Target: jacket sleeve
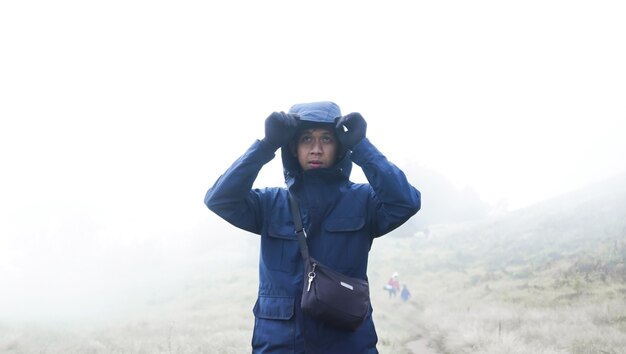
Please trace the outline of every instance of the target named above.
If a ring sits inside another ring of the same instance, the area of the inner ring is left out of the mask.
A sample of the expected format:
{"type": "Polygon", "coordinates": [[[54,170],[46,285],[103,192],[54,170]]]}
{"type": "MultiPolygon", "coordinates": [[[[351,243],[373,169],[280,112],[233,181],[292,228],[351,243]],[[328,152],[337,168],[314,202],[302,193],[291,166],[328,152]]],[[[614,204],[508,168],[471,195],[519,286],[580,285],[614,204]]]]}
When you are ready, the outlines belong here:
{"type": "Polygon", "coordinates": [[[351,158],[354,163],[361,167],[372,189],[370,198],[372,202],[369,207],[368,212],[374,233],[374,237],[381,236],[400,226],[421,209],[421,193],[409,183],[403,171],[388,160],[366,137],[365,138],[355,146],[352,152],[351,158]]]}
{"type": "Polygon", "coordinates": [[[263,166],[274,158],[275,154],[262,142],[257,140],[250,148],[229,167],[225,173],[221,175],[212,187],[208,189],[204,199],[206,206],[222,218],[237,227],[250,232],[260,234],[261,220],[262,190],[252,188],[254,182],[263,166]]]}

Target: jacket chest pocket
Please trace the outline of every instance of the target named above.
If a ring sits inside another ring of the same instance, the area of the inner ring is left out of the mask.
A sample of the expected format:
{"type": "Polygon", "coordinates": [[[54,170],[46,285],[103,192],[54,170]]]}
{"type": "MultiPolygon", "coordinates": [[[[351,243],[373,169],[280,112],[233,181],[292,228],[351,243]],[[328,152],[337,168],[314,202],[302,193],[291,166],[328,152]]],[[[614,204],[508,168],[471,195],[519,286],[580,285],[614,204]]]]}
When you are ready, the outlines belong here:
{"type": "Polygon", "coordinates": [[[261,251],[261,258],[268,269],[289,273],[294,272],[297,268],[297,263],[302,262],[297,237],[294,231],[293,226],[275,223],[269,225],[267,237],[262,238],[261,251]]]}
{"type": "Polygon", "coordinates": [[[366,266],[368,252],[371,246],[371,240],[365,227],[365,217],[344,217],[342,218],[330,218],[324,222],[324,231],[327,237],[324,239],[323,252],[329,261],[336,265],[337,270],[353,270],[366,266]]]}

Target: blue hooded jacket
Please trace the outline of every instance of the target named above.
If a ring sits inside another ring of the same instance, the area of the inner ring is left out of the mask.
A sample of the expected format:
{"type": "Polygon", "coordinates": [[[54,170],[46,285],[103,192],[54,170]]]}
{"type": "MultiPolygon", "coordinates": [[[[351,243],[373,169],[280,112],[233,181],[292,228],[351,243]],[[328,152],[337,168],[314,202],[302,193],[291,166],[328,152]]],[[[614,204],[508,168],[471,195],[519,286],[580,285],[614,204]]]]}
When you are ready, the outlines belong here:
{"type": "MultiPolygon", "coordinates": [[[[332,168],[318,169],[303,171],[294,155],[287,146],[281,151],[286,187],[251,188],[261,168],[276,155],[263,141],[256,141],[216,182],[206,193],[205,202],[208,208],[236,227],[260,235],[259,284],[258,297],[254,308],[255,322],[252,343],[252,353],[376,353],[377,336],[370,312],[365,322],[355,331],[341,330],[315,320],[302,313],[300,305],[304,277],[302,260],[288,201],[288,190],[299,201],[304,226],[308,236],[307,241],[310,255],[322,263],[347,275],[367,280],[368,255],[374,238],[390,232],[405,222],[421,208],[420,192],[409,184],[403,172],[385,158],[366,137],[349,151],[341,149],[340,158],[332,168]],[[353,162],[362,168],[369,183],[352,183],[349,178],[353,162]]],[[[301,127],[313,124],[328,124],[333,126],[341,114],[338,106],[331,102],[316,102],[293,105],[289,112],[299,114],[301,127]]]]}

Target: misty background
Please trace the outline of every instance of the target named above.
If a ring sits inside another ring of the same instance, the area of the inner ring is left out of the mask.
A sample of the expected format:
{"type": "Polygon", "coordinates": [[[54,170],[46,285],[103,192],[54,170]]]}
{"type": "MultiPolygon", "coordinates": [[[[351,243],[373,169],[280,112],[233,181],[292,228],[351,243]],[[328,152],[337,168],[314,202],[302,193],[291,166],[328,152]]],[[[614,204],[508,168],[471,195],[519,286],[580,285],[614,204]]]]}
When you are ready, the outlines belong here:
{"type": "MultiPolygon", "coordinates": [[[[202,205],[204,193],[226,168],[256,139],[263,137],[263,121],[274,110],[288,110],[293,103],[323,100],[336,101],[344,112],[360,111],[368,123],[368,138],[393,162],[400,166],[423,195],[423,210],[402,228],[404,233],[422,235],[433,226],[499,216],[534,207],[541,202],[611,178],[621,179],[625,171],[626,83],[626,6],[619,1],[429,2],[315,1],[232,1],[226,3],[118,1],[104,3],[23,1],[0,4],[0,213],[0,322],[59,323],[91,322],[125,314],[151,304],[166,302],[198,279],[257,263],[258,239],[223,222],[202,205]]],[[[283,184],[279,157],[262,169],[257,186],[283,184]]],[[[365,182],[359,168],[353,169],[353,181],[365,182]]]]}

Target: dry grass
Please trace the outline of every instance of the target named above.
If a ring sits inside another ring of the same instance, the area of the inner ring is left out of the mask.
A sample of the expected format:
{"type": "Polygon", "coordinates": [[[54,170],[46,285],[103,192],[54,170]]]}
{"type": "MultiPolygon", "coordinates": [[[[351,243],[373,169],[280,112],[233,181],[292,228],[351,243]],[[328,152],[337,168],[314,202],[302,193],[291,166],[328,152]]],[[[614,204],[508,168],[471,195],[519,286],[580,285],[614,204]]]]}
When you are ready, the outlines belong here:
{"type": "MultiPolygon", "coordinates": [[[[535,273],[532,277],[497,276],[479,267],[469,267],[456,270],[432,271],[427,263],[441,261],[432,252],[427,243],[413,238],[391,238],[378,241],[378,246],[386,252],[374,252],[370,266],[386,269],[386,275],[393,271],[388,266],[395,263],[401,274],[402,282],[408,284],[414,294],[410,306],[402,308],[402,315],[392,318],[380,315],[377,322],[383,333],[388,328],[394,328],[395,336],[388,336],[396,343],[406,343],[412,335],[420,334],[429,338],[431,345],[441,353],[547,353],[626,353],[626,284],[571,277],[569,286],[557,285],[554,279],[558,274],[558,267],[549,271],[535,273]],[[414,326],[406,329],[410,318],[414,326]]],[[[383,276],[378,276],[375,281],[384,281],[383,276]]]]}
{"type": "MultiPolygon", "coordinates": [[[[466,262],[466,266],[460,266],[458,252],[437,242],[415,237],[386,237],[375,241],[372,251],[369,272],[375,321],[378,331],[380,353],[410,354],[406,344],[423,337],[437,353],[459,354],[470,353],[611,354],[626,353],[626,286],[623,282],[580,274],[562,275],[571,265],[567,259],[548,268],[508,267],[505,272],[495,271],[481,262],[466,262]],[[382,288],[394,270],[400,272],[400,283],[407,284],[413,297],[406,304],[398,298],[390,298],[382,288]]],[[[206,264],[198,265],[196,278],[189,278],[188,285],[166,300],[150,304],[141,309],[86,324],[50,327],[32,324],[0,323],[0,352],[9,354],[28,353],[65,354],[70,353],[148,353],[152,354],[197,353],[249,353],[253,321],[252,309],[256,296],[257,267],[254,261],[239,262],[234,260],[227,276],[208,273],[206,264]]],[[[436,240],[437,233],[445,230],[434,230],[431,236],[436,240]]],[[[222,262],[217,256],[212,262],[222,262]]]]}

